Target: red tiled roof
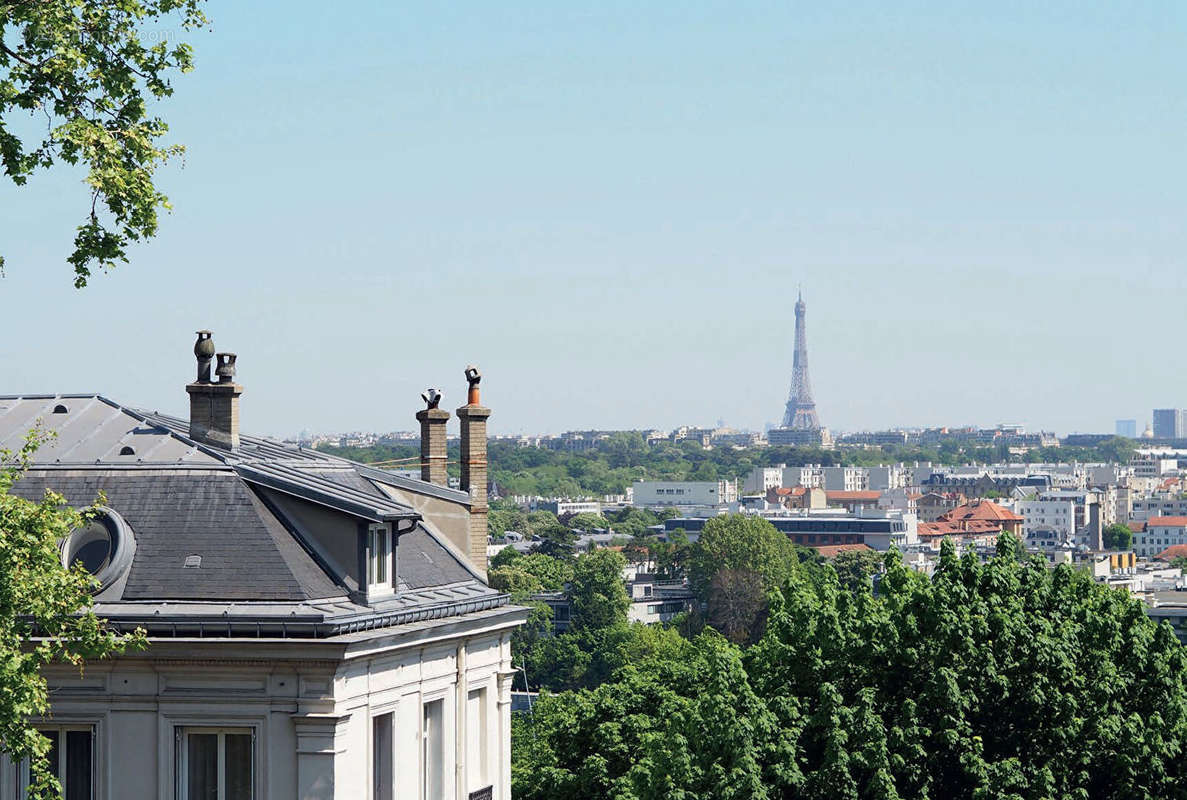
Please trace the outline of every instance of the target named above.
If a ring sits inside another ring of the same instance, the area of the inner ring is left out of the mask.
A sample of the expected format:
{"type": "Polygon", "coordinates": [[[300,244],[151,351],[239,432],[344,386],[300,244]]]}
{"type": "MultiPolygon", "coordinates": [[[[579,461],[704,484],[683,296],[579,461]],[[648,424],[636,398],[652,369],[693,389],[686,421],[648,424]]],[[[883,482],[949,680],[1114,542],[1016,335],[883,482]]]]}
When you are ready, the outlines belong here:
{"type": "Polygon", "coordinates": [[[802,496],[807,491],[803,486],[791,487],[793,488],[782,487],[774,488],[773,490],[776,496],[802,496]]]}
{"type": "Polygon", "coordinates": [[[978,500],[955,508],[941,516],[940,520],[953,522],[962,521],[987,520],[1001,522],[1023,522],[1023,517],[997,504],[987,500],[978,500]]]}
{"type": "Polygon", "coordinates": [[[813,547],[822,556],[828,559],[835,558],[840,552],[859,551],[873,551],[868,545],[862,544],[821,545],[813,547]]]}
{"type": "Polygon", "coordinates": [[[957,522],[940,520],[932,523],[918,523],[917,529],[918,536],[922,538],[950,536],[975,536],[994,535],[1000,533],[1002,529],[1000,525],[984,520],[974,520],[966,522],[957,522]]]}
{"type": "Polygon", "coordinates": [[[1178,545],[1173,545],[1167,548],[1155,556],[1155,559],[1169,562],[1178,557],[1183,556],[1187,556],[1187,544],[1182,544],[1178,545]]]}
{"type": "Polygon", "coordinates": [[[1146,522],[1142,521],[1131,521],[1127,523],[1127,525],[1131,531],[1135,533],[1144,532],[1146,528],[1146,522]]]}
{"type": "Polygon", "coordinates": [[[1164,527],[1183,527],[1187,526],[1187,516],[1159,516],[1147,519],[1147,528],[1159,526],[1164,527]]]}
{"type": "Polygon", "coordinates": [[[881,493],[877,491],[826,491],[826,497],[828,500],[847,501],[864,501],[875,502],[880,498],[881,493]]]}

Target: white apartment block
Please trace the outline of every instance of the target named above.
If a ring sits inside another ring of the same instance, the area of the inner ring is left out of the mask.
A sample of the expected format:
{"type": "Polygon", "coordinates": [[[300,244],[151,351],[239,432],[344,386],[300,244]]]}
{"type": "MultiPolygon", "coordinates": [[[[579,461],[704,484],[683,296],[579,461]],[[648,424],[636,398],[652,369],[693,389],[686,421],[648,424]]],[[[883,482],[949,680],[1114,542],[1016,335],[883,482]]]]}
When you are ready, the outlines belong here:
{"type": "Polygon", "coordinates": [[[896,465],[884,465],[865,468],[867,472],[867,489],[879,491],[902,489],[912,485],[912,470],[901,463],[896,465]]]}
{"type": "Polygon", "coordinates": [[[1045,499],[1022,500],[1015,503],[1015,511],[1023,517],[1023,536],[1027,546],[1051,549],[1062,544],[1074,542],[1076,530],[1076,502],[1070,499],[1047,498],[1045,499]]]}
{"type": "Polygon", "coordinates": [[[744,481],[742,489],[744,494],[765,494],[770,488],[780,488],[784,486],[783,478],[786,467],[781,465],[777,467],[755,467],[744,481]]]}
{"type": "Polygon", "coordinates": [[[824,488],[824,468],[818,465],[808,465],[797,467],[785,467],[783,473],[783,487],[789,487],[802,486],[806,488],[824,488]]]}
{"type": "Polygon", "coordinates": [[[637,481],[632,488],[632,504],[640,507],[701,506],[714,507],[737,502],[737,487],[735,482],[727,481],[637,481]]]}
{"type": "Polygon", "coordinates": [[[869,491],[869,473],[866,467],[823,467],[823,473],[824,483],[823,488],[827,491],[869,491]]]}

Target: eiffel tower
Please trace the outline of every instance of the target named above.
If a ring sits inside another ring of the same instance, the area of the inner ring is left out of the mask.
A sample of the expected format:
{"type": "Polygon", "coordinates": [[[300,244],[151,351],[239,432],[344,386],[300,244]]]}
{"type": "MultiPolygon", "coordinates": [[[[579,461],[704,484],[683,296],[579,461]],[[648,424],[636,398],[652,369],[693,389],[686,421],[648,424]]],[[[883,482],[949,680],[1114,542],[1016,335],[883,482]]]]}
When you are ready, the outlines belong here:
{"type": "Polygon", "coordinates": [[[816,411],[809,380],[805,328],[805,314],[806,308],[801,292],[795,305],[795,343],[792,382],[783,420],[782,427],[799,430],[820,430],[821,426],[816,411]]]}

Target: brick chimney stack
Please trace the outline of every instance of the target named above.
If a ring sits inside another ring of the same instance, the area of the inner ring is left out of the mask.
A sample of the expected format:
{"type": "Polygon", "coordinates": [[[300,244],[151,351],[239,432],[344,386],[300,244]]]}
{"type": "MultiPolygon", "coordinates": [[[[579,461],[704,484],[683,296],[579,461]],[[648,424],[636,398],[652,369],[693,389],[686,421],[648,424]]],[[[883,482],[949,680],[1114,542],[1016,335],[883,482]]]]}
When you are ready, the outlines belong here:
{"type": "Polygon", "coordinates": [[[415,415],[420,424],[420,463],[422,480],[442,486],[448,486],[446,463],[447,459],[447,448],[446,425],[450,416],[449,412],[438,407],[442,396],[441,390],[429,388],[422,395],[427,407],[415,415]]]}
{"type": "Polygon", "coordinates": [[[240,443],[239,428],[239,399],[244,387],[234,382],[236,370],[236,355],[232,353],[216,353],[211,331],[206,330],[197,331],[198,337],[193,349],[197,362],[197,379],[185,387],[190,399],[190,423],[189,436],[196,441],[227,449],[237,449],[240,443]],[[211,382],[211,361],[217,357],[217,367],[214,372],[219,382],[211,382]]]}
{"type": "Polygon", "coordinates": [[[464,372],[469,385],[467,404],[457,409],[456,413],[461,423],[461,489],[470,494],[470,557],[473,564],[485,572],[487,564],[486,549],[488,537],[488,508],[487,421],[492,411],[480,404],[479,384],[482,376],[476,367],[468,366],[464,372]]]}

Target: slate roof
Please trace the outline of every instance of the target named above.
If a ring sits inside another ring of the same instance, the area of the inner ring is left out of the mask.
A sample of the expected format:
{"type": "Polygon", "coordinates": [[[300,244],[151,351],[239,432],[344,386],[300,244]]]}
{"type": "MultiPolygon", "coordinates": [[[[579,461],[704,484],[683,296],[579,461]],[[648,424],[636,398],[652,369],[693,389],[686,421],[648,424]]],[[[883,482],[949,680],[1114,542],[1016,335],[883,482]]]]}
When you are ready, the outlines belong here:
{"type": "Polygon", "coordinates": [[[155,470],[127,471],[89,470],[64,472],[46,471],[29,473],[13,488],[13,494],[36,500],[49,488],[64,495],[70,504],[79,508],[93,503],[101,492],[107,497],[104,504],[116,510],[133,528],[137,550],[121,597],[126,600],[217,598],[223,600],[301,600],[342,595],[343,591],[322,569],[308,569],[314,563],[233,471],[207,471],[184,474],[157,474],[155,470]],[[185,559],[193,554],[202,557],[201,567],[184,567],[185,559]]]}
{"type": "Polygon", "coordinates": [[[146,625],[152,634],[193,635],[207,629],[229,635],[324,636],[456,615],[507,605],[508,597],[490,588],[415,510],[381,489],[374,481],[458,502],[469,500],[465,493],[401,477],[323,453],[252,436],[241,436],[241,446],[232,452],[188,439],[188,423],[175,417],[127,408],[96,394],[0,396],[0,448],[18,449],[34,424],[54,433],[35,453],[32,467],[12,490],[16,495],[38,500],[51,488],[76,507],[91,505],[101,494],[133,531],[136,550],[125,576],[96,595],[95,610],[116,626],[146,625]],[[398,538],[396,596],[371,605],[359,603],[266,497],[267,492],[281,492],[361,522],[394,521],[413,528],[398,538]],[[199,567],[185,565],[194,555],[201,558],[199,567]]]}

